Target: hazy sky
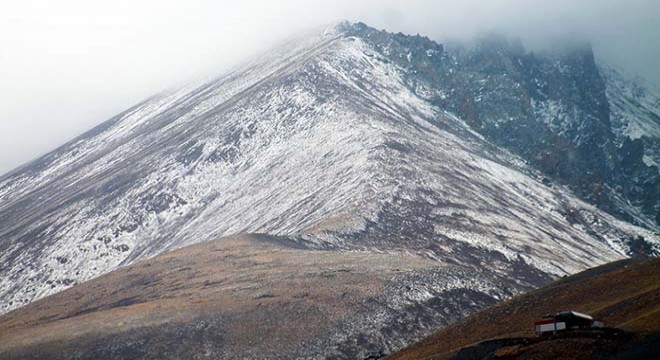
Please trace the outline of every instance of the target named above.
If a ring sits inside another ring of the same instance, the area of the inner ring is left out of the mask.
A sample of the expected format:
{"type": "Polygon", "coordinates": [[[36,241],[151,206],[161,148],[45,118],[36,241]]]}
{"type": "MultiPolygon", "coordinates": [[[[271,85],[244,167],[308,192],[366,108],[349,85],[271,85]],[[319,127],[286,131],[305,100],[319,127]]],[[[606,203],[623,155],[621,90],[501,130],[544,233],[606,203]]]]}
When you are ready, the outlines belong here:
{"type": "Polygon", "coordinates": [[[660,0],[444,0],[343,0],[323,1],[301,0],[263,1],[155,0],[0,0],[0,174],[50,150],[150,95],[185,80],[207,74],[218,74],[247,57],[266,49],[296,31],[339,20],[363,21],[372,26],[389,30],[423,34],[437,40],[448,38],[471,38],[475,33],[494,30],[520,36],[530,44],[543,44],[550,38],[572,34],[590,37],[600,59],[660,84],[660,0]]]}

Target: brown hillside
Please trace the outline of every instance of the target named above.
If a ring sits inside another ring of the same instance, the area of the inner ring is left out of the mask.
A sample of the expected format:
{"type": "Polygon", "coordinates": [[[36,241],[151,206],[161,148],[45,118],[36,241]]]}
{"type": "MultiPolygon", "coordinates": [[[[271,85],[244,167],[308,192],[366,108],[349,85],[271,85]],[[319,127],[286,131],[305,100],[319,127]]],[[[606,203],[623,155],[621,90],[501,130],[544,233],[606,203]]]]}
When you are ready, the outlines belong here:
{"type": "Polygon", "coordinates": [[[0,359],[87,359],[203,358],[282,358],[299,344],[318,339],[337,321],[364,311],[364,300],[377,296],[391,279],[405,273],[444,267],[441,263],[409,256],[355,252],[345,253],[301,249],[283,238],[244,235],[226,238],[174,251],[118,270],[13,311],[0,317],[0,359]]]}
{"type": "Polygon", "coordinates": [[[657,346],[660,330],[660,258],[624,260],[599,267],[560,280],[548,286],[514,298],[476,313],[462,321],[449,326],[429,337],[389,357],[391,359],[441,359],[455,357],[459,349],[491,339],[512,338],[526,338],[528,343],[502,347],[494,354],[502,358],[527,358],[534,359],[592,357],[611,351],[628,351],[620,358],[635,358],[634,347],[636,343],[653,343],[657,346]],[[617,327],[628,332],[627,338],[617,339],[564,338],[538,342],[533,333],[533,323],[544,314],[565,309],[577,310],[603,319],[608,327],[617,327]]]}

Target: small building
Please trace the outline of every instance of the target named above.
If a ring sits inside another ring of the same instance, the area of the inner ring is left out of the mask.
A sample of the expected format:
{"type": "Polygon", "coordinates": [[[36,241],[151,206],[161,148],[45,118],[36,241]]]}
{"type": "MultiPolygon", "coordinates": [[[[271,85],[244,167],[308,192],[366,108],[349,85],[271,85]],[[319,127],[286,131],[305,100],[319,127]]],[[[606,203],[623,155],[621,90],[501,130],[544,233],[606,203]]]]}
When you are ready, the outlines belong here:
{"type": "Polygon", "coordinates": [[[556,334],[554,333],[570,330],[584,329],[601,328],[604,326],[604,322],[599,319],[595,319],[589,315],[574,311],[561,311],[554,314],[548,314],[544,316],[545,320],[535,322],[534,327],[535,333],[539,335],[556,334]]]}

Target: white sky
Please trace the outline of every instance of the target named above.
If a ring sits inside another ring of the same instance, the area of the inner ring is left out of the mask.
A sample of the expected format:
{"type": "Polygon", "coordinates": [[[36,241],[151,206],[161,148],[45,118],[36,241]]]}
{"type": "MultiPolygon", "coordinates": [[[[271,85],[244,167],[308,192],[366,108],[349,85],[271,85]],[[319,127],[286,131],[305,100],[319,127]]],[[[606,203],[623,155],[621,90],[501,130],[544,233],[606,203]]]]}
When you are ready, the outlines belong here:
{"type": "Polygon", "coordinates": [[[235,64],[298,31],[339,20],[363,21],[369,25],[397,32],[418,33],[437,40],[448,38],[470,38],[477,32],[495,30],[511,35],[518,35],[532,45],[543,44],[549,38],[575,33],[591,38],[598,55],[606,61],[660,84],[660,0],[434,0],[324,0],[239,1],[177,0],[0,0],[0,174],[47,152],[152,94],[188,79],[208,74],[219,74],[235,64]]]}

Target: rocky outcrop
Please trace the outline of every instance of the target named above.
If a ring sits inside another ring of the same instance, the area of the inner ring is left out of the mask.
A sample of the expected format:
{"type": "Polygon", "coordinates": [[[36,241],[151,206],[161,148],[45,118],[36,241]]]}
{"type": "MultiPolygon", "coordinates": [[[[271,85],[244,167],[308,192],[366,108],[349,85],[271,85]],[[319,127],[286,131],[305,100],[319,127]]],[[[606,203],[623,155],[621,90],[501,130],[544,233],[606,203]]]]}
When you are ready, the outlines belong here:
{"type": "Polygon", "coordinates": [[[455,45],[443,47],[424,37],[389,33],[372,29],[363,24],[347,25],[352,33],[362,37],[379,49],[393,62],[405,69],[407,86],[432,103],[457,115],[485,137],[521,156],[549,177],[569,186],[578,196],[623,219],[654,229],[659,225],[655,220],[660,210],[660,181],[657,168],[642,161],[643,152],[631,153],[622,147],[630,137],[617,130],[632,120],[625,117],[638,117],[634,121],[643,124],[639,133],[653,158],[660,156],[657,145],[660,139],[654,131],[660,127],[659,108],[647,104],[660,105],[646,94],[645,102],[638,99],[645,90],[638,85],[636,97],[628,96],[627,108],[621,109],[625,88],[613,89],[608,87],[588,42],[575,41],[556,51],[539,53],[527,52],[519,42],[494,34],[478,38],[472,46],[455,45]]]}

